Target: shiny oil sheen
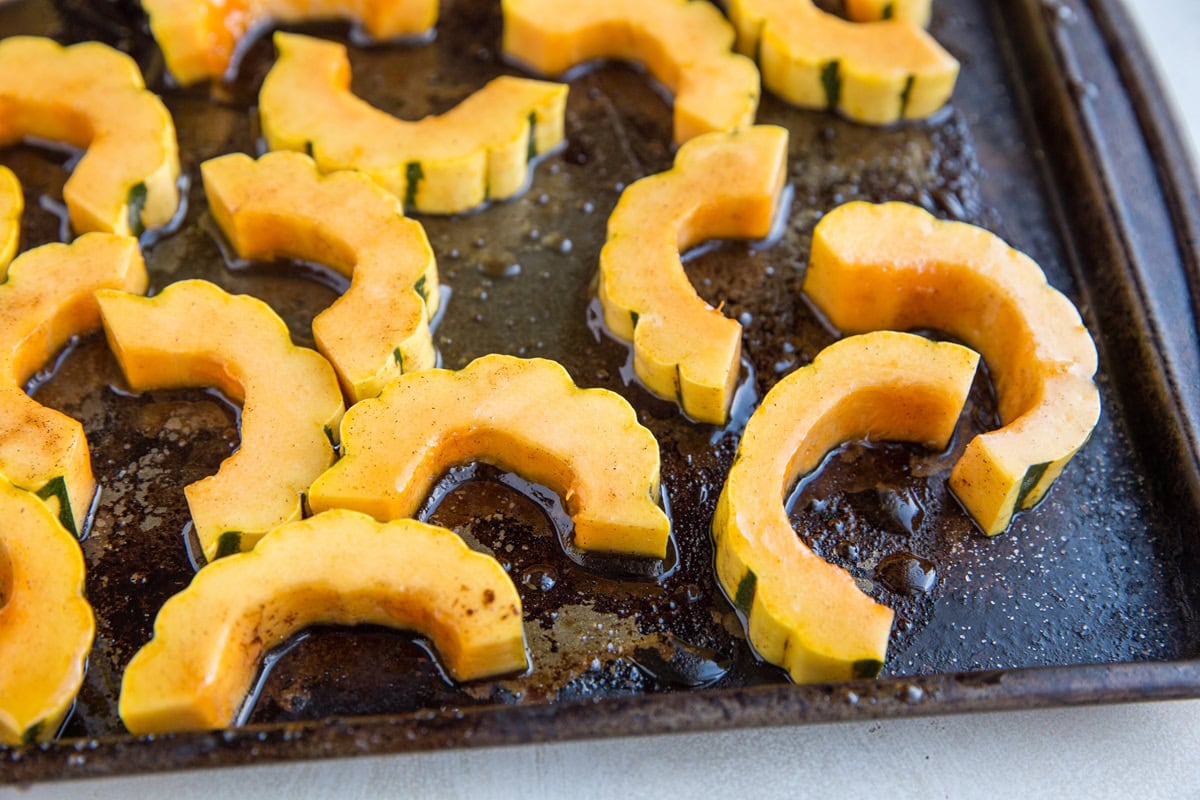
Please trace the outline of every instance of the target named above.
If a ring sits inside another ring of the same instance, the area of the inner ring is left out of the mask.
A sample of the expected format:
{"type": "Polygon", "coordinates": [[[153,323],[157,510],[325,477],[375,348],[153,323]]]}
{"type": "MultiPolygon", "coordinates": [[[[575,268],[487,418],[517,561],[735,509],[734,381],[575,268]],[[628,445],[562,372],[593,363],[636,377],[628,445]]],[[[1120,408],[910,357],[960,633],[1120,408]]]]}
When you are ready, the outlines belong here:
{"type": "MultiPolygon", "coordinates": [[[[733,609],[714,580],[709,522],[749,408],[776,383],[835,339],[799,294],[813,228],[824,212],[848,200],[902,200],[994,230],[1041,263],[1053,284],[1075,299],[1081,295],[1060,243],[984,2],[938,4],[932,32],[966,63],[954,107],[930,123],[877,131],[764,98],[758,120],[790,129],[790,203],[782,233],[772,244],[722,243],[689,257],[686,270],[701,296],[745,325],[741,413],[727,429],[695,424],[630,380],[629,351],[598,325],[591,288],[607,218],[625,185],[671,166],[671,115],[660,94],[635,70],[613,64],[572,80],[565,149],[542,159],[524,196],[463,217],[422,217],[451,295],[434,337],[442,362],[453,369],[492,351],[557,359],[581,385],[609,388],[627,397],[659,440],[677,553],[667,570],[614,560],[590,562],[568,556],[569,531],[554,497],[483,465],[446,475],[422,513],[504,563],[522,595],[533,670],[527,675],[457,687],[447,681],[422,640],[380,629],[315,629],[273,654],[241,721],[268,723],[517,703],[537,703],[785,682],[784,673],[755,659],[733,609]]],[[[797,533],[824,557],[850,570],[863,589],[898,612],[885,675],[1181,658],[1195,652],[1197,631],[1179,563],[1180,533],[1144,477],[1104,366],[1099,377],[1106,410],[1094,437],[1037,510],[1019,516],[1008,533],[989,540],[974,528],[944,485],[949,465],[973,433],[996,425],[987,377],[979,379],[949,454],[896,445],[850,445],[830,455],[820,473],[804,480],[789,502],[797,533]],[[888,577],[897,554],[910,554],[937,574],[917,591],[888,577]]],[[[157,608],[191,579],[183,486],[211,473],[237,447],[237,410],[214,392],[130,394],[100,335],[84,338],[36,383],[36,398],[84,421],[102,494],[84,546],[99,629],[84,688],[64,737],[122,734],[116,706],[122,668],[150,635],[157,608]]],[[[273,57],[268,37],[247,47],[235,82],[180,91],[170,88],[136,2],[22,0],[0,8],[0,34],[47,33],[68,42],[96,37],[132,52],[174,115],[190,191],[179,230],[144,240],[153,289],[198,276],[266,300],[284,317],[297,343],[311,346],[310,319],[333,300],[341,284],[323,270],[289,263],[238,265],[226,257],[198,180],[199,162],[222,153],[260,151],[254,98],[273,57]]],[[[433,43],[350,48],[356,93],[406,119],[447,110],[496,74],[519,74],[499,60],[499,4],[448,0],[433,43]]],[[[26,186],[23,248],[63,237],[61,189],[72,154],[19,145],[0,152],[26,186]]],[[[346,25],[297,28],[351,42],[346,25]]]]}

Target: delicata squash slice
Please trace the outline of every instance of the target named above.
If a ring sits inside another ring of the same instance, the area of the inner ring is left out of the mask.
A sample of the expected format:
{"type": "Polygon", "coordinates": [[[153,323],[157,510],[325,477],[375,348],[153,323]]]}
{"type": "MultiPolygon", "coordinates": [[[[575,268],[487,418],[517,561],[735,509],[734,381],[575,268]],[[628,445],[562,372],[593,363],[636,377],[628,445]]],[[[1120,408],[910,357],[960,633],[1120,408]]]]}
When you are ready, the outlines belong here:
{"type": "Polygon", "coordinates": [[[950,487],[977,523],[990,536],[1006,530],[1015,511],[1031,507],[1039,501],[1078,449],[1087,441],[1100,415],[1100,400],[1093,378],[1098,363],[1095,346],[1072,302],[1048,284],[1041,267],[991,233],[966,224],[940,221],[918,207],[897,203],[879,205],[852,202],[823,217],[815,230],[804,290],[835,327],[846,333],[933,328],[947,332],[981,353],[995,382],[1001,428],[973,438],[951,472],[950,487]]]}
{"type": "Polygon", "coordinates": [[[0,744],[17,745],[54,738],[80,687],[95,631],[93,611],[84,596],[85,563],[77,541],[33,494],[17,488],[0,475],[0,561],[0,658],[5,666],[0,671],[0,744]]]}
{"type": "Polygon", "coordinates": [[[36,402],[23,391],[24,384],[72,338],[100,328],[101,320],[95,293],[110,288],[141,294],[147,287],[147,277],[138,243],[131,237],[94,233],[79,237],[71,245],[51,244],[22,253],[11,263],[6,281],[0,285],[0,475],[43,498],[68,530],[78,535],[96,491],[85,432],[78,421],[36,402]]]}
{"type": "Polygon", "coordinates": [[[437,311],[440,295],[435,257],[421,224],[404,217],[398,200],[362,174],[342,171],[322,177],[311,159],[296,152],[269,153],[256,161],[242,154],[228,155],[203,163],[202,172],[210,208],[216,221],[242,259],[273,259],[281,256],[319,262],[352,279],[347,292],[313,320],[313,334],[318,349],[335,368],[346,396],[353,402],[377,395],[388,380],[406,371],[432,368],[436,359],[429,328],[429,316],[437,311]]]}
{"type": "MultiPolygon", "coordinates": [[[[810,0],[729,0],[729,13],[738,33],[738,50],[755,56],[761,68],[763,84],[782,99],[799,107],[837,111],[857,122],[879,125],[927,117],[942,108],[950,98],[959,72],[959,63],[917,24],[920,20],[895,18],[863,24],[847,21],[821,10],[810,0]]],[[[852,4],[862,14],[870,13],[872,2],[852,4]]]]}
{"type": "Polygon", "coordinates": [[[129,56],[95,41],[64,47],[46,38],[19,36],[0,40],[0,148],[31,136],[87,150],[62,189],[75,234],[94,231],[136,235],[169,222],[180,205],[176,182],[180,171],[175,130],[170,114],[158,97],[146,89],[138,66],[129,56]]]}
{"type": "Polygon", "coordinates": [[[379,397],[356,404],[344,417],[341,430],[344,457],[313,483],[308,496],[313,511],[347,507],[383,520],[411,517],[417,512],[438,478],[453,465],[479,460],[507,469],[559,492],[574,524],[574,543],[584,551],[665,558],[669,536],[669,520],[656,501],[659,496],[659,448],[651,432],[637,422],[635,411],[621,396],[603,389],[578,389],[562,366],[550,360],[491,355],[477,359],[459,372],[440,369],[405,374],[389,385],[379,397]]]}
{"type": "Polygon", "coordinates": [[[765,238],[771,229],[786,176],[787,131],[773,126],[757,126],[734,134],[709,134],[692,140],[680,148],[672,170],[637,181],[623,193],[609,221],[607,240],[600,257],[598,292],[607,326],[616,336],[633,343],[635,373],[654,394],[677,401],[688,415],[705,423],[724,424],[738,376],[742,326],[702,300],[688,281],[679,252],[711,238],[765,238]]]}
{"type": "Polygon", "coordinates": [[[529,165],[536,156],[557,147],[563,140],[567,86],[501,75],[448,112],[416,121],[401,120],[368,104],[350,91],[351,71],[344,45],[295,34],[276,33],[274,39],[280,57],[265,78],[258,101],[263,134],[270,148],[310,153],[322,171],[349,169],[361,171],[403,200],[405,210],[439,214],[467,211],[493,199],[506,199],[519,193],[529,181],[529,165]]]}
{"type": "Polygon", "coordinates": [[[251,548],[271,528],[302,517],[302,492],[334,461],[333,438],[344,407],[336,376],[327,361],[316,352],[293,345],[284,322],[264,302],[246,295],[230,295],[206,281],[190,280],[174,283],[152,299],[119,292],[98,292],[106,336],[131,387],[135,391],[169,388],[215,387],[242,404],[240,448],[222,463],[217,473],[184,487],[198,540],[208,561],[251,548]]]}
{"type": "Polygon", "coordinates": [[[758,71],[750,60],[731,51],[736,37],[728,22],[711,3],[686,0],[606,0],[597,3],[574,0],[502,0],[504,23],[502,45],[505,56],[542,75],[560,76],[581,64],[598,59],[616,59],[640,64],[674,95],[674,141],[680,144],[703,133],[736,131],[754,124],[760,90],[758,71]]]}
{"type": "Polygon", "coordinates": [[[244,39],[271,22],[293,23],[311,20],[339,18],[357,21],[371,38],[378,40],[418,36],[431,32],[437,20],[439,0],[141,0],[149,18],[151,30],[175,79],[184,86],[201,81],[220,78],[230,71],[235,54],[244,39]]]}
{"type": "Polygon", "coordinates": [[[6,273],[7,267],[16,254],[20,236],[20,221],[24,206],[22,188],[16,176],[7,168],[0,166],[0,277],[6,273]]]}
{"type": "Polygon", "coordinates": [[[875,676],[883,667],[893,614],[860,591],[849,573],[813,554],[792,528],[783,502],[799,477],[815,469],[830,450],[843,443],[862,439],[912,441],[939,450],[947,447],[977,370],[978,355],[966,348],[902,333],[880,332],[845,339],[823,350],[812,363],[787,376],[772,389],[749,420],[713,518],[717,576],[727,594],[746,617],[750,641],[764,660],[783,667],[797,683],[833,681],[875,676]]]}
{"type": "Polygon", "coordinates": [[[510,578],[493,557],[470,550],[461,538],[448,530],[408,519],[384,524],[354,511],[334,510],[277,528],[264,537],[254,551],[236,555],[201,569],[187,588],[167,601],[156,618],[153,639],[135,655],[124,673],[118,710],[129,731],[138,734],[218,728],[233,724],[265,653],[302,629],[317,624],[371,624],[415,630],[431,638],[450,676],[462,681],[521,671],[527,667],[520,597],[510,578]]]}

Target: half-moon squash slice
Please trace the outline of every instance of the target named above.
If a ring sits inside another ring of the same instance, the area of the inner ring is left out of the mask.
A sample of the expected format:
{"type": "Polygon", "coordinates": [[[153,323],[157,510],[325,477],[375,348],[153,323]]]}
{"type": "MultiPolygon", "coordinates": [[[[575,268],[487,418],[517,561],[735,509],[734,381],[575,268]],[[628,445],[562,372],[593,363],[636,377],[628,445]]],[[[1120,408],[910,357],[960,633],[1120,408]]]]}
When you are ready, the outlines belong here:
{"type": "Polygon", "coordinates": [[[317,624],[370,624],[415,630],[431,638],[450,676],[463,681],[520,671],[527,668],[521,602],[513,582],[493,557],[470,550],[462,539],[449,530],[410,520],[380,523],[361,513],[335,510],[277,528],[264,537],[254,551],[226,558],[199,571],[187,588],[167,601],[156,618],[153,639],[134,656],[123,677],[118,711],[129,730],[137,734],[209,729],[232,725],[265,653],[302,629],[317,624]]]}
{"type": "Polygon", "coordinates": [[[477,359],[459,372],[439,369],[405,374],[389,385],[379,397],[355,404],[343,420],[341,434],[344,457],[313,483],[308,495],[312,511],[347,507],[383,520],[415,516],[439,476],[454,465],[480,460],[517,473],[559,493],[574,524],[574,543],[583,551],[665,558],[669,536],[669,520],[658,505],[660,464],[658,445],[650,431],[638,423],[634,409],[620,396],[604,389],[578,389],[562,366],[550,360],[491,355],[477,359]]]}
{"type": "Polygon", "coordinates": [[[815,230],[804,290],[835,327],[846,333],[932,328],[947,332],[981,353],[995,382],[1001,428],[974,438],[952,470],[950,487],[977,523],[990,536],[1006,530],[1015,511],[1031,507],[1039,501],[1078,449],[1087,441],[1100,415],[1100,400],[1093,378],[1098,363],[1095,346],[1072,302],[1048,284],[1040,266],[989,232],[963,223],[940,221],[918,207],[897,203],[878,205],[852,203],[834,210],[822,219],[815,230]]]}
{"type": "Polygon", "coordinates": [[[0,287],[0,472],[19,487],[35,492],[45,500],[68,530],[78,535],[96,492],[85,431],[78,421],[35,401],[24,392],[24,384],[72,338],[100,328],[101,321],[95,292],[111,288],[140,293],[146,290],[147,276],[137,241],[131,237],[95,233],[82,236],[69,245],[51,244],[21,253],[11,264],[6,281],[0,287]]]}
{"type": "Polygon", "coordinates": [[[0,166],[0,279],[6,273],[8,265],[16,255],[20,236],[20,221],[24,206],[22,188],[16,176],[7,168],[0,166]]]}
{"type": "Polygon", "coordinates": [[[0,653],[4,666],[0,671],[0,744],[17,745],[50,740],[55,736],[80,687],[95,631],[93,611],[84,596],[85,565],[79,544],[35,495],[17,488],[0,475],[0,572],[0,653]]]}
{"type": "Polygon", "coordinates": [[[753,125],[759,99],[759,74],[752,61],[731,51],[736,37],[730,25],[713,4],[688,0],[606,0],[602,2],[579,2],[575,0],[502,0],[504,23],[502,45],[505,56],[542,75],[561,76],[580,64],[599,59],[615,59],[640,64],[674,95],[674,141],[679,144],[708,132],[730,132],[753,125]]]}
{"type": "Polygon", "coordinates": [[[959,63],[913,20],[897,18],[877,22],[859,23],[846,21],[815,6],[812,0],[729,0],[729,14],[738,32],[738,50],[755,56],[761,68],[763,84],[782,99],[798,107],[838,111],[856,122],[878,125],[928,117],[943,107],[951,96],[959,71],[959,63]]]}
{"type": "Polygon", "coordinates": [[[436,359],[429,328],[429,318],[437,309],[440,295],[436,262],[422,225],[404,217],[399,201],[364,175],[343,171],[322,177],[312,159],[294,152],[269,153],[256,161],[243,154],[232,154],[205,162],[201,169],[212,215],[242,259],[296,258],[321,263],[352,279],[349,290],[313,320],[313,333],[317,348],[331,362],[351,403],[378,394],[388,380],[406,371],[432,368],[436,359]]]}
{"type": "Polygon", "coordinates": [[[942,450],[953,433],[975,373],[979,356],[967,348],[901,333],[881,332],[845,339],[823,350],[810,364],[785,377],[769,393],[749,421],[713,517],[717,574],[723,588],[746,618],[750,642],[766,661],[783,667],[798,684],[875,676],[883,666],[893,614],[859,590],[849,573],[821,559],[802,542],[791,525],[783,502],[799,477],[817,467],[827,453],[840,444],[861,439],[911,441],[942,450]]]}
{"type": "Polygon", "coordinates": [[[367,35],[376,40],[421,36],[431,32],[437,21],[439,0],[141,0],[148,15],[151,30],[160,47],[169,70],[178,83],[184,86],[209,79],[218,79],[228,74],[240,45],[246,37],[274,22],[284,24],[323,19],[348,19],[361,24],[367,35]]]}
{"type": "Polygon", "coordinates": [[[198,539],[208,562],[251,547],[271,528],[302,517],[302,492],[334,461],[333,438],[344,407],[336,376],[328,362],[316,352],[293,345],[284,322],[262,301],[246,295],[230,295],[206,281],[188,280],[169,285],[162,293],[149,299],[110,290],[98,294],[106,335],[132,390],[215,387],[242,404],[240,448],[222,463],[217,473],[184,487],[198,539]]]}
{"type": "Polygon", "coordinates": [[[505,76],[497,77],[447,113],[414,121],[401,120],[366,103],[350,91],[350,66],[344,45],[295,34],[276,33],[274,40],[280,56],[264,81],[258,101],[263,133],[270,149],[309,152],[323,172],[349,168],[361,171],[403,200],[405,210],[441,214],[471,210],[487,201],[508,198],[520,193],[528,183],[530,162],[538,155],[558,146],[563,141],[566,85],[505,76]]]}
{"type": "Polygon", "coordinates": [[[162,226],[172,219],[180,202],[176,183],[180,171],[173,119],[160,99],[146,88],[136,63],[127,55],[95,41],[64,47],[46,38],[19,36],[0,41],[0,148],[31,136],[87,150],[62,189],[75,234],[94,231],[139,235],[143,230],[162,226]]]}
{"type": "Polygon", "coordinates": [[[723,424],[738,378],[742,326],[702,300],[688,281],[679,252],[709,239],[766,237],[771,229],[786,176],[788,131],[774,126],[757,126],[732,134],[706,134],[681,146],[671,170],[639,180],[624,191],[608,223],[608,238],[600,256],[598,291],[607,327],[617,336],[633,343],[635,373],[654,394],[678,402],[689,416],[702,422],[723,424]]]}

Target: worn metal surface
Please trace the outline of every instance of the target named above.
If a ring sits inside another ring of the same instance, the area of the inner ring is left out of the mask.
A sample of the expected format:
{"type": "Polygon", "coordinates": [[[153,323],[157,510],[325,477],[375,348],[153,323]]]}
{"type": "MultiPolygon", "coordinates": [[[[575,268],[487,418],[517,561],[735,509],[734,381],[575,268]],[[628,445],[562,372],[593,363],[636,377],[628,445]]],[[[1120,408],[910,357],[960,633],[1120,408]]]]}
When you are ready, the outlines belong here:
{"type": "MultiPolygon", "coordinates": [[[[565,150],[542,161],[525,196],[465,217],[423,217],[451,295],[434,339],[447,367],[493,351],[556,358],[581,385],[609,387],[627,397],[659,438],[678,556],[665,577],[636,577],[656,565],[585,561],[564,551],[562,514],[548,494],[483,467],[454,470],[425,511],[510,567],[525,604],[533,670],[524,677],[458,687],[446,683],[423,642],[377,629],[313,631],[274,653],[243,718],[251,727],[232,732],[136,739],[125,736],[115,710],[121,670],[149,635],[157,609],[193,575],[182,486],[212,472],[237,443],[235,407],[203,391],[130,394],[100,336],[83,339],[31,387],[39,399],[84,421],[103,493],[84,548],[99,628],[85,687],[57,746],[0,750],[0,779],[20,780],[573,737],[1198,695],[1196,594],[1198,513],[1195,192],[1157,94],[1109,1],[962,0],[938,5],[932,32],[965,64],[952,110],[930,123],[876,131],[765,98],[758,119],[789,127],[792,197],[784,232],[775,242],[706,247],[687,261],[699,293],[745,323],[744,408],[833,340],[799,294],[812,227],[824,212],[847,200],[908,200],[943,216],[984,224],[1039,261],[1052,282],[1078,302],[1100,348],[1104,415],[1095,434],[1042,505],[993,540],[975,530],[945,488],[946,469],[971,432],[994,424],[988,386],[980,381],[950,454],[929,454],[903,446],[849,447],[798,494],[792,515],[800,536],[899,612],[883,680],[840,687],[789,687],[781,671],[757,662],[712,575],[709,518],[738,441],[738,422],[723,430],[694,424],[629,380],[628,350],[601,330],[590,289],[607,217],[625,184],[670,166],[670,109],[639,72],[604,66],[572,80],[565,150]],[[886,567],[898,553],[931,562],[937,577],[927,591],[907,592],[886,567]]],[[[159,57],[132,2],[21,0],[0,8],[0,35],[38,32],[69,41],[100,37],[133,53],[174,114],[191,192],[181,229],[145,242],[154,289],[190,276],[263,297],[286,319],[297,342],[311,345],[310,322],[334,297],[340,283],[318,269],[228,262],[199,186],[198,163],[223,152],[257,150],[254,97],[273,56],[267,37],[249,48],[233,83],[178,92],[164,85],[159,57]]],[[[497,59],[500,11],[494,2],[445,2],[436,42],[352,50],[355,91],[381,107],[410,119],[447,109],[507,67],[497,59]]],[[[18,146],[0,152],[26,185],[23,247],[60,239],[66,155],[18,146]]],[[[345,26],[302,28],[346,41],[345,26]]]]}

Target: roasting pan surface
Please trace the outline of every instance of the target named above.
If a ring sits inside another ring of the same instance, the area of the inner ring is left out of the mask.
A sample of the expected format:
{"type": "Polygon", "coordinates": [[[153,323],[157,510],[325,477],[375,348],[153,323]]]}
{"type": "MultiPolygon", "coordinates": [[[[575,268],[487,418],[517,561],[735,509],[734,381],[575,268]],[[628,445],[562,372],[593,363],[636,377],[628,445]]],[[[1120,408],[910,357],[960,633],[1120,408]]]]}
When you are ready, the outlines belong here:
{"type": "MultiPolygon", "coordinates": [[[[608,387],[630,399],[660,442],[677,555],[667,566],[582,560],[564,551],[562,513],[549,493],[487,467],[465,466],[446,475],[424,513],[506,563],[523,597],[533,671],[524,677],[455,687],[445,681],[423,641],[379,629],[312,630],[273,654],[238,730],[141,738],[127,736],[115,711],[122,668],[151,633],[156,610],[194,574],[182,486],[211,473],[237,445],[237,409],[206,391],[130,394],[100,335],[83,338],[29,387],[38,399],[84,421],[102,494],[84,546],[98,628],[84,689],[56,745],[0,749],[0,780],[16,781],[568,738],[1200,695],[1196,521],[1199,517],[1196,195],[1189,166],[1123,10],[1110,1],[960,0],[935,5],[934,35],[964,63],[952,109],[930,123],[876,131],[764,97],[758,120],[789,128],[791,198],[777,240],[703,247],[686,262],[697,291],[746,325],[740,408],[748,412],[774,383],[834,340],[799,294],[813,225],[840,202],[902,200],[989,228],[1034,258],[1080,308],[1098,344],[1104,413],[1095,434],[1041,505],[993,540],[976,531],[945,488],[946,471],[972,432],[995,424],[990,389],[980,380],[951,452],[937,455],[901,446],[848,447],[795,495],[792,521],[819,554],[846,567],[898,616],[883,678],[875,682],[798,688],[752,655],[733,609],[713,581],[709,519],[738,442],[738,419],[726,430],[691,423],[629,379],[629,350],[602,331],[590,289],[607,218],[624,185],[671,166],[669,107],[639,72],[610,64],[572,79],[565,149],[542,159],[524,196],[465,217],[422,217],[450,294],[434,340],[447,368],[493,351],[560,360],[580,385],[608,387]],[[929,592],[908,593],[884,559],[908,553],[932,564],[937,579],[929,592]]],[[[254,98],[274,55],[267,35],[247,49],[235,81],[183,91],[169,87],[137,6],[126,0],[18,0],[0,8],[0,35],[43,34],[68,42],[98,38],[133,54],[174,115],[190,190],[179,230],[143,239],[153,291],[189,276],[264,298],[286,319],[296,342],[311,346],[310,320],[343,289],[340,279],[304,264],[238,264],[230,258],[206,206],[197,168],[207,158],[233,151],[259,152],[254,98]]],[[[496,74],[520,74],[499,59],[499,4],[447,0],[434,42],[351,48],[356,93],[406,119],[445,111],[496,74]]],[[[62,238],[61,189],[70,155],[29,145],[0,150],[27,190],[22,249],[62,238]]],[[[348,27],[316,25],[297,29],[350,42],[348,27]]]]}

